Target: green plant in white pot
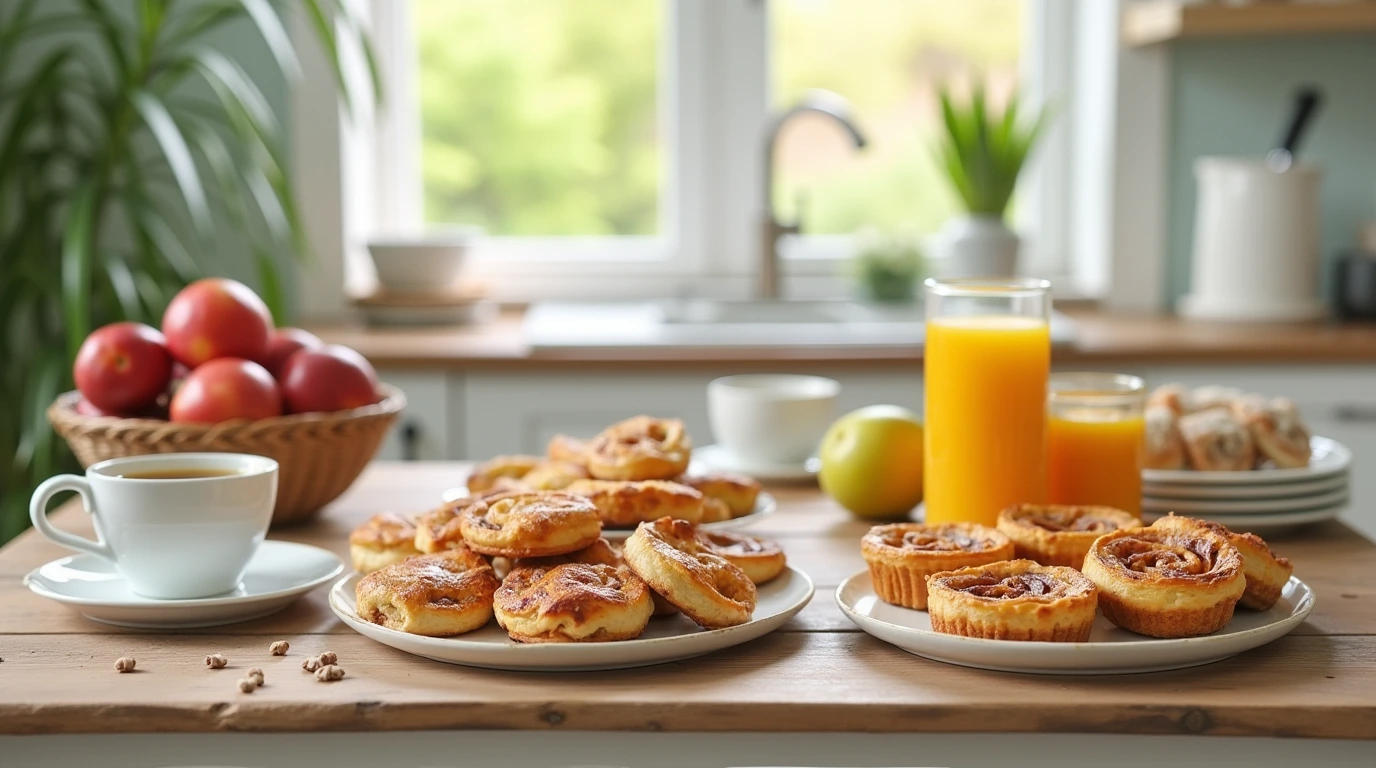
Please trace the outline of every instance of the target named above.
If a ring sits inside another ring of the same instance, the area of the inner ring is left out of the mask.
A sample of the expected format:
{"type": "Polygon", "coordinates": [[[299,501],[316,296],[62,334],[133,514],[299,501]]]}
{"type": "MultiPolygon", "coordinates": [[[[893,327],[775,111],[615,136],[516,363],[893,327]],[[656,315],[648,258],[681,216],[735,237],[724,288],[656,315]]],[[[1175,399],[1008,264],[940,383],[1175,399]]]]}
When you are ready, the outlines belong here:
{"type": "Polygon", "coordinates": [[[989,108],[983,86],[976,85],[966,103],[957,104],[946,86],[939,89],[943,123],[937,149],[939,163],[967,214],[948,220],[937,237],[946,258],[943,277],[1006,276],[1014,274],[1017,268],[1019,238],[1006,223],[1005,216],[1023,166],[1045,125],[1046,111],[1038,109],[1030,118],[1023,118],[1016,92],[1000,113],[989,108]]]}

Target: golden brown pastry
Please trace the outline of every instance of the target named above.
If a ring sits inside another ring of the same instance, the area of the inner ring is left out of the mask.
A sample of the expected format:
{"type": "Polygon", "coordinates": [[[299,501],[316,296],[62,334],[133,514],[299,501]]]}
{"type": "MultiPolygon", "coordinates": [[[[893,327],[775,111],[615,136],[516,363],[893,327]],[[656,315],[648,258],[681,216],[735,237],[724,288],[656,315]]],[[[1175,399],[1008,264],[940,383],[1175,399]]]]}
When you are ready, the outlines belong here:
{"type": "Polygon", "coordinates": [[[996,527],[1013,542],[1016,557],[1032,560],[1044,566],[1061,566],[1079,569],[1095,539],[1107,532],[1141,526],[1140,520],[1128,512],[1105,506],[1043,505],[1021,504],[1001,510],[996,527]]]}
{"type": "Polygon", "coordinates": [[[680,419],[658,419],[647,416],[637,416],[610,426],[587,444],[585,455],[589,471],[594,478],[609,480],[648,480],[673,478],[681,474],[687,469],[691,456],[692,444],[680,419]]]}
{"type": "Polygon", "coordinates": [[[1126,529],[1109,533],[1096,540],[1084,562],[1083,572],[1099,589],[1099,608],[1114,625],[1151,637],[1173,638],[1208,635],[1227,625],[1246,587],[1242,557],[1226,536],[1187,518],[1176,518],[1167,526],[1126,529]]]}
{"type": "Polygon", "coordinates": [[[586,450],[587,446],[585,441],[563,434],[557,434],[549,442],[547,448],[547,457],[552,462],[576,464],[582,466],[586,466],[586,450]]]}
{"type": "Polygon", "coordinates": [[[601,521],[597,509],[587,499],[562,492],[518,492],[497,495],[477,501],[459,510],[461,534],[468,547],[481,554],[517,558],[564,554],[591,546],[601,535],[601,521]]]}
{"type": "Polygon", "coordinates": [[[1177,415],[1169,407],[1162,405],[1148,405],[1144,412],[1144,438],[1145,444],[1144,467],[1149,469],[1172,470],[1180,470],[1188,467],[1185,445],[1178,426],[1177,415]]]}
{"type": "Polygon", "coordinates": [[[1261,458],[1268,459],[1281,468],[1300,468],[1309,466],[1311,453],[1310,434],[1293,402],[1286,398],[1267,398],[1257,395],[1250,395],[1236,401],[1233,409],[1236,416],[1250,432],[1261,458]]]}
{"type": "Polygon", "coordinates": [[[681,610],[687,617],[705,628],[718,628],[744,624],[750,620],[756,605],[757,595],[755,585],[739,567],[706,549],[698,537],[695,525],[666,517],[653,522],[642,523],[624,544],[623,555],[629,567],[639,575],[658,593],[681,610]]]}
{"type": "Polygon", "coordinates": [[[416,527],[409,519],[393,513],[383,513],[374,516],[354,530],[349,538],[351,559],[354,569],[365,575],[420,553],[415,546],[416,527]]]}
{"type": "Polygon", "coordinates": [[[561,490],[577,480],[589,478],[587,470],[582,465],[566,462],[544,461],[520,478],[522,484],[532,490],[561,490]]]}
{"type": "Polygon", "coordinates": [[[423,553],[435,553],[450,549],[460,548],[464,546],[459,519],[458,510],[476,501],[469,499],[462,499],[453,503],[447,503],[426,513],[419,518],[415,527],[414,545],[416,550],[423,553]]]}
{"type": "Polygon", "coordinates": [[[698,536],[707,551],[717,555],[736,565],[757,585],[767,583],[782,574],[786,566],[786,555],[776,542],[726,531],[710,531],[699,529],[698,536]]]}
{"type": "Polygon", "coordinates": [[[1018,559],[933,574],[928,580],[928,608],[933,631],[969,637],[1005,640],[1051,642],[1087,642],[1095,619],[1098,590],[1092,582],[1074,569],[1058,566],[1044,566],[1027,559],[1018,559]]]}
{"type": "Polygon", "coordinates": [[[1145,404],[1149,408],[1155,406],[1166,408],[1176,416],[1183,415],[1189,412],[1190,390],[1185,385],[1178,383],[1171,383],[1155,388],[1148,397],[1145,404]]]}
{"type": "Polygon", "coordinates": [[[732,512],[725,502],[717,498],[704,497],[702,504],[702,517],[699,522],[704,524],[709,523],[722,522],[733,519],[732,512]]]}
{"type": "Polygon", "coordinates": [[[1181,417],[1178,424],[1193,469],[1204,471],[1240,471],[1253,469],[1256,454],[1254,442],[1250,431],[1233,415],[1232,411],[1217,408],[1197,412],[1181,417]]]}
{"type": "Polygon", "coordinates": [[[1237,533],[1218,523],[1179,517],[1172,515],[1157,520],[1152,527],[1177,530],[1197,525],[1204,526],[1225,537],[1238,551],[1242,558],[1246,587],[1239,604],[1246,608],[1263,611],[1268,610],[1278,602],[1293,572],[1293,566],[1288,559],[1275,555],[1263,539],[1252,533],[1237,533]]]}
{"type": "Polygon", "coordinates": [[[896,523],[873,527],[861,540],[862,554],[868,565],[876,593],[884,602],[918,610],[927,609],[927,577],[934,573],[1010,559],[1014,556],[1014,545],[1006,535],[992,528],[972,523],[951,523],[932,526],[916,523],[896,523]]]}
{"type": "Polygon", "coordinates": [[[567,486],[565,492],[587,498],[597,507],[604,525],[609,528],[631,528],[642,522],[651,521],[667,516],[696,523],[701,521],[703,514],[703,495],[691,488],[674,482],[660,480],[638,481],[578,480],[567,486]]]}
{"type": "Polygon", "coordinates": [[[706,498],[719,500],[725,503],[730,510],[732,518],[750,514],[754,511],[761,488],[761,484],[753,478],[742,474],[730,472],[710,472],[702,474],[685,474],[677,478],[677,482],[696,489],[706,498]]]}
{"type": "MultiPolygon", "coordinates": [[[[564,563],[578,563],[608,565],[617,567],[626,565],[619,545],[610,542],[604,538],[599,538],[597,542],[583,549],[568,554],[535,558],[527,558],[516,561],[515,567],[551,568],[564,563]]],[[[650,593],[654,606],[654,617],[679,614],[678,609],[651,589],[650,593]]]]}
{"type": "Polygon", "coordinates": [[[1208,385],[1199,387],[1191,391],[1188,403],[1191,414],[1214,409],[1231,410],[1236,402],[1247,394],[1240,388],[1217,385],[1208,385]]]}
{"type": "Polygon", "coordinates": [[[356,586],[357,614],[361,619],[392,629],[418,635],[441,637],[463,634],[483,627],[493,615],[493,597],[500,584],[489,563],[478,554],[462,547],[435,554],[416,556],[365,576],[356,586]]]}
{"type": "Polygon", "coordinates": [[[513,640],[525,643],[558,642],[601,642],[633,639],[643,632],[653,612],[653,604],[647,584],[626,566],[578,563],[566,563],[547,567],[515,567],[496,592],[494,609],[497,620],[513,640]]]}
{"type": "Polygon", "coordinates": [[[492,489],[500,477],[517,480],[532,471],[544,460],[540,457],[527,455],[505,455],[496,457],[477,465],[467,479],[467,487],[473,494],[479,494],[492,489]]]}

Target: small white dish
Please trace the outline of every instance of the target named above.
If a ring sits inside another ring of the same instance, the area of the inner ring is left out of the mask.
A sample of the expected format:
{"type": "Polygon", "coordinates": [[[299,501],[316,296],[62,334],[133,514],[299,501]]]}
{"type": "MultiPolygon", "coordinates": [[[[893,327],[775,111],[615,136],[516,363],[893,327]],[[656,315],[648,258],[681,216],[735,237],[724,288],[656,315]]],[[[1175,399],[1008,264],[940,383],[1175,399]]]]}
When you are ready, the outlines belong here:
{"type": "MultiPolygon", "coordinates": [[[[1233,513],[1215,514],[1197,514],[1192,516],[1222,524],[1234,531],[1260,533],[1268,531],[1278,531],[1337,518],[1348,508],[1346,503],[1329,507],[1295,512],[1250,515],[1233,513]]],[[[1143,511],[1143,519],[1147,522],[1153,522],[1166,514],[1158,512],[1143,511]]]]}
{"type": "Polygon", "coordinates": [[[1168,483],[1195,486],[1201,485],[1254,486],[1302,481],[1329,477],[1343,473],[1349,468],[1352,460],[1351,451],[1340,443],[1329,438],[1313,436],[1311,440],[1311,458],[1309,467],[1290,469],[1269,469],[1234,472],[1144,469],[1141,474],[1144,484],[1168,483]]]}
{"type": "Polygon", "coordinates": [[[820,459],[813,457],[799,463],[764,463],[743,461],[722,446],[713,444],[694,449],[690,472],[702,472],[714,470],[737,472],[751,476],[763,482],[779,482],[792,483],[814,481],[820,469],[820,459]]]}
{"type": "Polygon", "coordinates": [[[779,578],[760,586],[754,617],[748,623],[723,629],[704,630],[681,615],[652,619],[643,636],[634,640],[614,642],[522,644],[512,641],[494,620],[482,629],[452,638],[433,638],[391,630],[360,619],[356,614],[355,588],[361,576],[355,573],[336,582],[329,592],[331,608],[341,620],[364,636],[407,653],[447,663],[503,670],[565,672],[634,668],[689,659],[754,640],[783,626],[808,603],[814,592],[813,582],[805,573],[790,567],[779,578]]]}
{"type": "Polygon", "coordinates": [[[1221,631],[1205,637],[1174,639],[1147,638],[1116,627],[1101,615],[1097,617],[1088,643],[1025,642],[972,638],[933,632],[928,613],[886,604],[876,596],[867,570],[852,575],[837,588],[835,595],[838,606],[862,630],[909,653],[938,661],[989,670],[1038,674],[1097,675],[1151,672],[1187,668],[1219,661],[1281,638],[1303,622],[1314,606],[1314,593],[1304,582],[1292,577],[1284,589],[1280,601],[1270,611],[1258,612],[1239,609],[1230,623],[1221,631]]]}
{"type": "Polygon", "coordinates": [[[1166,513],[1173,511],[1179,514],[1243,514],[1292,513],[1346,504],[1349,496],[1348,488],[1344,486],[1334,491],[1292,498],[1227,500],[1200,500],[1165,498],[1144,495],[1142,502],[1143,511],[1166,513]]]}
{"type": "Polygon", "coordinates": [[[427,294],[442,293],[456,284],[466,263],[468,254],[481,233],[479,228],[454,228],[444,232],[415,237],[376,238],[367,243],[368,252],[373,263],[379,284],[390,292],[427,294]]]}
{"type": "Polygon", "coordinates": [[[750,457],[750,463],[775,464],[802,464],[811,456],[835,417],[835,408],[841,387],[836,380],[820,376],[789,374],[744,374],[718,378],[709,382],[707,389],[708,420],[713,437],[719,444],[740,457],[750,457]]]}
{"type": "Polygon", "coordinates": [[[1333,476],[1294,482],[1265,484],[1256,486],[1238,485],[1193,486],[1170,483],[1143,483],[1143,496],[1156,498],[1210,500],[1276,499],[1309,496],[1347,488],[1350,482],[1350,474],[1345,472],[1333,476]]]}
{"type": "Polygon", "coordinates": [[[217,626],[259,618],[283,609],[302,595],[332,580],[345,569],[337,555],[315,546],[270,540],[263,542],[249,562],[239,587],[228,594],[205,598],[170,600],[147,598],[134,594],[112,564],[90,555],[77,555],[54,560],[28,573],[22,581],[34,594],[69,605],[88,619],[105,624],[144,629],[182,629],[217,626]]]}

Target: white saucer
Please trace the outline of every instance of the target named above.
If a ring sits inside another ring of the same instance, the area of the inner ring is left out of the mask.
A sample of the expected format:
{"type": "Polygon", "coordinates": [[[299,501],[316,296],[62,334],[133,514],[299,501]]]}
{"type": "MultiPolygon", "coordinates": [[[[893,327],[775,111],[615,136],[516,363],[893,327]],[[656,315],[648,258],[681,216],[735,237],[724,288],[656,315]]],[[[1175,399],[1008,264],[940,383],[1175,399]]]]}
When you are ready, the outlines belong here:
{"type": "Polygon", "coordinates": [[[433,638],[387,629],[356,617],[355,588],[361,576],[355,573],[336,582],[329,594],[331,607],[340,619],[363,635],[390,647],[440,662],[502,670],[563,672],[620,669],[647,666],[696,657],[754,640],[782,626],[808,603],[814,592],[813,582],[805,573],[790,567],[780,577],[759,587],[757,605],[751,622],[726,629],[704,630],[681,615],[652,619],[643,636],[634,640],[616,642],[523,644],[512,641],[494,621],[474,632],[451,638],[433,638]]]}
{"type": "Polygon", "coordinates": [[[1205,637],[1177,639],[1152,639],[1117,628],[1101,615],[1097,617],[1089,643],[1026,642],[972,638],[933,632],[928,613],[886,604],[876,596],[867,570],[852,575],[835,590],[836,601],[844,613],[865,632],[916,655],[948,663],[991,670],[1040,674],[1094,675],[1151,672],[1193,667],[1218,661],[1278,639],[1302,623],[1314,606],[1314,592],[1303,582],[1292,576],[1276,606],[1262,613],[1239,608],[1225,629],[1205,637]]]}
{"type": "MultiPolygon", "coordinates": [[[[777,502],[771,494],[762,491],[758,495],[755,508],[751,513],[727,520],[701,524],[700,529],[711,531],[728,530],[746,527],[777,511],[777,502]]],[[[459,499],[467,498],[469,494],[467,488],[459,486],[448,489],[442,493],[442,500],[451,503],[459,499]]],[[[627,538],[633,533],[634,529],[617,529],[603,528],[602,535],[609,540],[619,540],[627,538]]]]}
{"type": "MultiPolygon", "coordinates": [[[[1288,529],[1293,527],[1335,519],[1349,507],[1344,503],[1329,507],[1291,512],[1264,514],[1240,514],[1234,513],[1214,514],[1200,513],[1191,516],[1222,524],[1234,531],[1258,533],[1288,529]]],[[[1143,521],[1152,522],[1164,516],[1164,513],[1143,510],[1143,521]]]]}
{"type": "Polygon", "coordinates": [[[1243,514],[1290,513],[1343,504],[1348,501],[1349,489],[1344,485],[1333,491],[1291,498],[1249,499],[1234,500],[1218,499],[1207,500],[1167,498],[1144,495],[1142,502],[1143,511],[1166,513],[1172,511],[1178,514],[1243,514]]]}
{"type": "Polygon", "coordinates": [[[302,595],[334,578],[343,571],[343,565],[337,555],[317,547],[289,542],[266,540],[250,561],[239,588],[233,592],[213,597],[182,600],[160,600],[133,594],[113,565],[92,555],[74,555],[50,562],[25,575],[23,582],[36,594],[71,606],[88,619],[105,624],[146,629],[180,629],[216,626],[255,619],[281,610],[302,595]]]}
{"type": "Polygon", "coordinates": [[[709,445],[694,449],[690,473],[709,470],[720,470],[744,473],[764,482],[802,482],[814,480],[820,468],[820,460],[814,457],[800,463],[791,464],[766,463],[743,461],[719,445],[709,445]]]}
{"type": "Polygon", "coordinates": [[[1143,482],[1148,485],[1168,483],[1194,486],[1203,485],[1252,486],[1295,482],[1330,477],[1346,471],[1351,464],[1352,456],[1350,450],[1336,441],[1325,437],[1313,436],[1311,440],[1311,458],[1309,467],[1290,469],[1269,469],[1231,472],[1221,471],[1168,470],[1146,469],[1142,471],[1143,482]]]}
{"type": "Polygon", "coordinates": [[[1211,500],[1275,499],[1310,496],[1346,488],[1350,485],[1350,477],[1347,471],[1333,476],[1295,482],[1273,483],[1258,485],[1186,485],[1170,483],[1143,483],[1143,495],[1147,497],[1171,499],[1211,500]]]}

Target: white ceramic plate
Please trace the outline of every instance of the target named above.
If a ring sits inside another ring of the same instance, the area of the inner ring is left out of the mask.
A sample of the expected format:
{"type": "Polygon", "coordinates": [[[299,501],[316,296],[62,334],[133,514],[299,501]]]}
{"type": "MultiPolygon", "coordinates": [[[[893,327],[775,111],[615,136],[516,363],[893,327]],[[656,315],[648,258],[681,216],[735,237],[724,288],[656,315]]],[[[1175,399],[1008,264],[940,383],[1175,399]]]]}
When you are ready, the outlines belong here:
{"type": "Polygon", "coordinates": [[[1280,600],[1270,611],[1254,612],[1239,608],[1230,624],[1218,633],[1205,637],[1178,639],[1152,639],[1117,628],[1100,614],[1087,643],[1024,642],[970,638],[933,632],[928,613],[890,605],[879,600],[872,587],[868,571],[860,571],[843,582],[836,592],[836,601],[844,613],[865,632],[915,655],[957,665],[1001,671],[1043,674],[1094,675],[1151,672],[1191,667],[1215,662],[1276,640],[1302,623],[1314,606],[1314,595],[1308,586],[1292,576],[1280,600]]]}
{"type": "Polygon", "coordinates": [[[1308,467],[1295,469],[1273,469],[1233,472],[1143,469],[1142,476],[1144,484],[1169,483],[1187,485],[1260,485],[1301,481],[1329,477],[1346,471],[1351,464],[1352,454],[1345,446],[1329,438],[1314,436],[1311,440],[1311,462],[1308,467]]]}
{"type": "Polygon", "coordinates": [[[1294,482],[1264,484],[1255,486],[1239,485],[1192,486],[1169,483],[1143,483],[1143,495],[1147,497],[1170,499],[1212,500],[1276,499],[1309,496],[1347,488],[1350,482],[1350,473],[1344,472],[1330,477],[1294,482]]]}
{"type": "Polygon", "coordinates": [[[725,449],[717,445],[708,445],[694,449],[692,463],[689,468],[691,472],[718,470],[743,473],[765,482],[779,482],[792,483],[813,481],[820,469],[820,460],[814,457],[798,464],[784,464],[743,462],[725,449]]]}
{"type": "Polygon", "coordinates": [[[284,608],[302,595],[338,576],[344,570],[340,559],[331,552],[305,544],[268,540],[263,543],[250,561],[240,586],[235,592],[217,597],[181,600],[158,600],[134,594],[112,564],[90,555],[76,555],[49,562],[26,575],[23,582],[36,594],[71,606],[87,618],[100,623],[144,629],[180,629],[216,626],[250,620],[271,614],[284,608]]]}
{"type": "MultiPolygon", "coordinates": [[[[1218,514],[1199,514],[1194,516],[1204,519],[1220,523],[1235,531],[1258,533],[1288,529],[1298,526],[1320,522],[1336,518],[1347,509],[1346,503],[1330,507],[1287,513],[1258,514],[1254,515],[1232,513],[1218,514]]],[[[1163,513],[1143,511],[1143,520],[1150,522],[1163,517],[1163,513]]]]}
{"type": "Polygon", "coordinates": [[[1334,491],[1293,498],[1228,500],[1201,500],[1162,498],[1144,495],[1142,502],[1143,511],[1165,513],[1173,511],[1179,514],[1251,514],[1300,512],[1348,503],[1349,489],[1344,486],[1334,491]]]}
{"type": "Polygon", "coordinates": [[[754,640],[782,626],[808,603],[815,591],[810,577],[791,566],[779,578],[760,586],[754,618],[745,625],[706,631],[681,615],[653,619],[640,639],[619,642],[522,644],[512,641],[494,620],[482,629],[453,638],[431,638],[388,629],[363,620],[356,616],[355,588],[361,576],[355,573],[336,582],[330,592],[330,604],[337,616],[360,634],[399,650],[441,662],[494,669],[524,671],[592,671],[640,667],[689,659],[754,640]]]}

